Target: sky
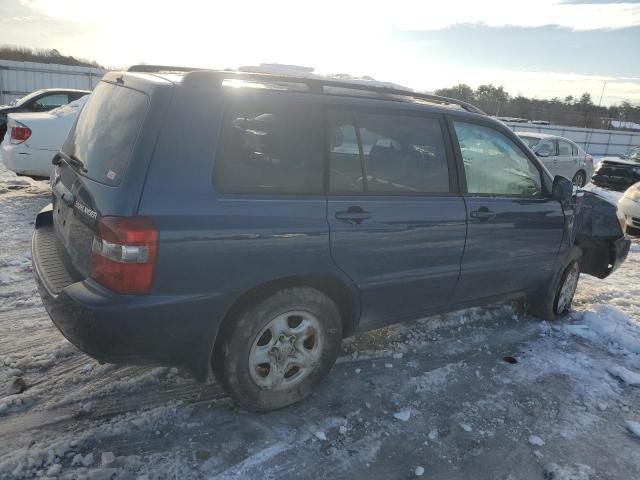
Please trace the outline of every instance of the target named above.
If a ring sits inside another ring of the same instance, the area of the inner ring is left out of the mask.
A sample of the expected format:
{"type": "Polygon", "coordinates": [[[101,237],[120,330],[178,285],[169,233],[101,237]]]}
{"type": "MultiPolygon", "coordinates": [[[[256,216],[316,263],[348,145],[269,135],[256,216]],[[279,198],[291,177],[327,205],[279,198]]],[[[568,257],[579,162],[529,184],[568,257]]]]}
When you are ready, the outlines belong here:
{"type": "Polygon", "coordinates": [[[465,82],[475,88],[481,84],[503,85],[510,94],[542,98],[575,96],[588,92],[597,104],[606,80],[602,104],[609,105],[626,99],[640,104],[640,1],[574,0],[423,0],[367,1],[323,0],[319,2],[233,0],[225,2],[188,0],[157,1],[137,0],[0,0],[0,44],[57,50],[64,54],[86,58],[115,69],[138,63],[228,68],[265,63],[293,64],[315,68],[317,73],[343,73],[396,83],[424,92],[465,82]]]}

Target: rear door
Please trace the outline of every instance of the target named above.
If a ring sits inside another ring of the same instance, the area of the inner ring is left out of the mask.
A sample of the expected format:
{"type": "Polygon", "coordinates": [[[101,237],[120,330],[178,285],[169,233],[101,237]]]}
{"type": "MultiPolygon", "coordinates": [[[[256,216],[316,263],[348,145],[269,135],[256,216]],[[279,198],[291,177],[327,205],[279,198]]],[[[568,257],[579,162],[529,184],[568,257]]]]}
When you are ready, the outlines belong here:
{"type": "Polygon", "coordinates": [[[563,235],[564,223],[563,211],[559,202],[550,198],[542,169],[505,131],[501,131],[491,123],[471,122],[467,119],[453,119],[452,129],[457,140],[458,154],[463,164],[461,184],[467,191],[465,198],[468,216],[467,240],[462,265],[461,277],[456,290],[455,299],[459,301],[472,301],[537,288],[548,278],[552,271],[563,235]]]}
{"type": "Polygon", "coordinates": [[[381,111],[334,109],[327,112],[327,126],[329,145],[329,172],[328,219],[330,227],[332,257],[337,265],[355,281],[361,293],[361,323],[370,326],[394,322],[443,305],[450,300],[458,279],[466,232],[466,215],[464,201],[456,190],[455,166],[450,146],[445,140],[446,127],[442,117],[381,111]]]}
{"type": "Polygon", "coordinates": [[[557,139],[558,149],[558,154],[556,158],[557,159],[559,175],[561,175],[570,180],[572,180],[578,168],[578,160],[577,151],[574,155],[572,143],[561,139],[557,139]]]}

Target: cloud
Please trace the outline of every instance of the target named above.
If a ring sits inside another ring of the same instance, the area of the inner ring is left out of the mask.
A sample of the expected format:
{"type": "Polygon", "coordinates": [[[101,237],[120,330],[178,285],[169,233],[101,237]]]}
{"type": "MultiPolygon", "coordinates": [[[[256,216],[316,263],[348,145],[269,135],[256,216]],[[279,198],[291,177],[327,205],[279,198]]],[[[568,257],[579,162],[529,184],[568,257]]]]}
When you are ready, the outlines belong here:
{"type": "Polygon", "coordinates": [[[53,17],[86,22],[133,25],[147,21],[160,27],[171,27],[186,21],[197,27],[205,23],[213,29],[225,27],[224,22],[249,33],[248,28],[267,29],[290,29],[309,20],[312,28],[330,32],[337,27],[350,27],[356,31],[380,29],[411,30],[419,31],[443,29],[454,25],[468,23],[492,26],[513,26],[534,27],[548,25],[557,25],[577,30],[612,29],[640,25],[640,4],[629,2],[538,0],[449,0],[437,3],[420,0],[397,0],[393,5],[375,0],[347,2],[340,0],[326,0],[309,10],[298,1],[265,2],[260,0],[221,2],[201,2],[194,0],[183,0],[177,5],[175,1],[125,0],[111,0],[106,7],[103,2],[91,3],[87,0],[21,0],[24,5],[53,17]]]}

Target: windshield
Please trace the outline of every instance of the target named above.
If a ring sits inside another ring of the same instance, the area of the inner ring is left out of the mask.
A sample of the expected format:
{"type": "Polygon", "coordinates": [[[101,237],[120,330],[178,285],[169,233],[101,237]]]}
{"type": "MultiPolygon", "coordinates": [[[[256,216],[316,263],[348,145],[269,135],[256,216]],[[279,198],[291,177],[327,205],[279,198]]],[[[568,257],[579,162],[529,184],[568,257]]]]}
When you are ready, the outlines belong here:
{"type": "Polygon", "coordinates": [[[525,144],[531,149],[535,148],[535,146],[539,143],[541,139],[539,138],[527,136],[520,136],[520,137],[525,144]]]}

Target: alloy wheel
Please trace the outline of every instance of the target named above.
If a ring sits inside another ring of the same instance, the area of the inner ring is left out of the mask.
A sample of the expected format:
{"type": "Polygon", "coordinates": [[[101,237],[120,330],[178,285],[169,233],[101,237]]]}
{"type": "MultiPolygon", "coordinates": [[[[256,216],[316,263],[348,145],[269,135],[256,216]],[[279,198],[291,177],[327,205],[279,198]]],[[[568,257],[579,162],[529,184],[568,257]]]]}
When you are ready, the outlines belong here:
{"type": "Polygon", "coordinates": [[[319,321],[311,312],[301,311],[290,311],[277,316],[270,321],[255,338],[249,354],[249,366],[251,378],[258,387],[273,390],[282,390],[290,388],[297,384],[310,374],[317,366],[320,360],[323,344],[323,331],[319,321]]]}

